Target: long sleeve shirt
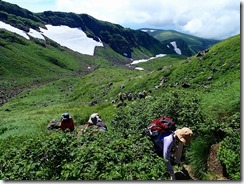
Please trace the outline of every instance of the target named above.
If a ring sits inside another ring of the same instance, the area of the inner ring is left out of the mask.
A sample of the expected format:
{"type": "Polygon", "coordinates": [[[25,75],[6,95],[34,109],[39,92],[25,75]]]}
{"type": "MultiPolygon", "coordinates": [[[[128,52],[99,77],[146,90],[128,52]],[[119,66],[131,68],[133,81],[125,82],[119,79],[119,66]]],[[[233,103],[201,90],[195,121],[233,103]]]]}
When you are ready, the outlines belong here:
{"type": "Polygon", "coordinates": [[[70,118],[68,122],[67,122],[63,120],[61,122],[61,128],[63,131],[67,128],[71,130],[69,131],[74,131],[75,126],[74,128],[74,122],[72,118],[70,118]]]}

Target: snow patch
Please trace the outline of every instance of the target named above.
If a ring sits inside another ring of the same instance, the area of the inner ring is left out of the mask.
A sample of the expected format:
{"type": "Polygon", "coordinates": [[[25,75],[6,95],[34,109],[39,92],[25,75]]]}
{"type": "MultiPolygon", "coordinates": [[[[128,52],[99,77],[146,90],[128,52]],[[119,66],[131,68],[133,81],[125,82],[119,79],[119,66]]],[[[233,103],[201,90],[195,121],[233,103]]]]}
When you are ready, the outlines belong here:
{"type": "Polygon", "coordinates": [[[181,55],[181,50],[178,48],[177,47],[176,41],[172,41],[174,42],[170,42],[172,46],[173,46],[176,53],[180,55],[181,55]]]}
{"type": "Polygon", "coordinates": [[[160,55],[156,55],[155,57],[152,57],[148,59],[135,60],[130,64],[137,64],[142,62],[146,62],[153,59],[160,57],[163,57],[167,55],[165,54],[158,54],[160,55]]]}
{"type": "Polygon", "coordinates": [[[23,31],[10,25],[11,24],[7,24],[1,21],[0,22],[0,27],[1,29],[5,29],[9,31],[17,34],[29,40],[30,39],[28,35],[23,31]]]}
{"type": "Polygon", "coordinates": [[[42,33],[42,34],[60,44],[61,45],[66,47],[74,51],[76,51],[83,54],[93,55],[94,54],[94,50],[96,46],[103,46],[103,43],[99,42],[96,41],[91,38],[88,38],[86,34],[80,29],[76,28],[72,28],[63,25],[59,26],[46,25],[47,29],[40,28],[42,33]]]}
{"type": "Polygon", "coordinates": [[[146,32],[155,32],[157,30],[143,30],[145,29],[141,30],[141,31],[146,32]]]}
{"type": "Polygon", "coordinates": [[[41,33],[31,28],[30,28],[29,32],[27,34],[35,38],[45,40],[45,39],[41,33]]]}
{"type": "Polygon", "coordinates": [[[143,71],[144,69],[140,67],[135,67],[135,70],[138,70],[143,71]]]}
{"type": "Polygon", "coordinates": [[[40,28],[41,32],[39,32],[33,29],[30,29],[28,33],[25,32],[1,21],[0,22],[0,29],[5,29],[9,31],[17,34],[29,40],[30,38],[29,36],[39,39],[45,40],[44,36],[45,36],[60,44],[62,46],[64,46],[74,51],[76,51],[82,54],[93,55],[94,55],[94,51],[96,46],[102,46],[103,48],[103,44],[101,40],[97,41],[93,40],[92,38],[88,38],[86,34],[81,29],[75,28],[71,28],[67,26],[62,26],[64,25],[58,26],[46,25],[46,29],[40,28]]]}

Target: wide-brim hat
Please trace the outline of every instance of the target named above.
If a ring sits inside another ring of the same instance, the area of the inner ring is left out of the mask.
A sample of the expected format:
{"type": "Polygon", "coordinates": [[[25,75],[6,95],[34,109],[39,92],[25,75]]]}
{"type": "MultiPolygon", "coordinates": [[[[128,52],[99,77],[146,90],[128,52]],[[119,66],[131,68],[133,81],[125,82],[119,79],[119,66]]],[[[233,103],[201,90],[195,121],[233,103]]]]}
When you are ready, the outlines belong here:
{"type": "Polygon", "coordinates": [[[178,138],[181,142],[185,144],[189,144],[191,142],[193,134],[192,130],[186,127],[183,128],[179,129],[178,128],[175,132],[175,136],[178,137],[178,138]]]}
{"type": "Polygon", "coordinates": [[[100,115],[97,113],[93,113],[90,117],[88,121],[90,123],[98,123],[96,122],[101,121],[100,115]]]}

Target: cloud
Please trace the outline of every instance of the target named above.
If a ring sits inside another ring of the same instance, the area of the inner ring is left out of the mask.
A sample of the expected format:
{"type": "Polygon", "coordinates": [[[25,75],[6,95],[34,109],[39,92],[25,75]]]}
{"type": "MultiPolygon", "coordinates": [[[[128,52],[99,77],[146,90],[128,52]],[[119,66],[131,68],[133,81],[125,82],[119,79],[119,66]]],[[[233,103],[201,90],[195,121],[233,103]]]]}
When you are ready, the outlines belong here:
{"type": "Polygon", "coordinates": [[[183,32],[197,36],[206,38],[223,39],[234,35],[240,33],[240,1],[234,0],[157,0],[142,0],[138,1],[132,0],[35,0],[31,1],[23,0],[8,0],[20,5],[22,3],[24,8],[31,7],[30,11],[41,9],[41,11],[47,10],[79,13],[85,13],[90,15],[97,19],[119,24],[125,27],[129,27],[133,29],[146,27],[151,28],[164,29],[171,28],[181,32],[183,32]]]}
{"type": "Polygon", "coordinates": [[[219,17],[213,17],[216,15],[206,14],[205,12],[205,15],[197,18],[194,18],[189,21],[183,26],[183,30],[190,33],[194,35],[198,35],[199,37],[212,38],[217,38],[219,39],[228,37],[232,35],[238,34],[240,31],[240,23],[239,21],[233,21],[234,18],[234,20],[238,20],[239,16],[237,12],[229,12],[225,15],[223,15],[219,17]]]}
{"type": "Polygon", "coordinates": [[[137,27],[141,24],[155,28],[174,27],[187,33],[206,38],[224,39],[224,38],[240,33],[240,2],[231,0],[187,0],[142,0],[138,1],[130,0],[113,0],[115,1],[107,0],[56,0],[57,9],[68,12],[71,11],[78,13],[86,13],[100,20],[103,20],[123,25],[137,25],[137,27]]]}
{"type": "Polygon", "coordinates": [[[56,11],[55,6],[55,0],[30,0],[32,1],[28,0],[4,0],[2,1],[8,2],[14,4],[16,4],[22,8],[26,9],[33,12],[41,12],[50,10],[54,10],[55,9],[56,11]]]}

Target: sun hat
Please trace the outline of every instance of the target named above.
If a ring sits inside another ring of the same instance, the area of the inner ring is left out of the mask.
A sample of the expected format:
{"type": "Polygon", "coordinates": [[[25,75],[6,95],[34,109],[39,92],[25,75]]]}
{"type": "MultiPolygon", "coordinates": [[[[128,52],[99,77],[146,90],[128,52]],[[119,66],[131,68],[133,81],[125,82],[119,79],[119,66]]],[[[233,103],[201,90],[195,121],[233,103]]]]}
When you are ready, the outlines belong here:
{"type": "Polygon", "coordinates": [[[96,124],[97,122],[102,121],[101,118],[101,116],[97,113],[93,113],[90,117],[88,121],[90,123],[96,124]]]}
{"type": "Polygon", "coordinates": [[[186,127],[183,128],[179,129],[178,128],[175,132],[175,136],[178,137],[178,138],[181,142],[185,144],[189,144],[191,141],[193,133],[192,130],[186,127]]]}
{"type": "Polygon", "coordinates": [[[66,120],[70,118],[70,117],[69,113],[66,112],[62,114],[61,117],[62,120],[66,120]]]}

